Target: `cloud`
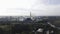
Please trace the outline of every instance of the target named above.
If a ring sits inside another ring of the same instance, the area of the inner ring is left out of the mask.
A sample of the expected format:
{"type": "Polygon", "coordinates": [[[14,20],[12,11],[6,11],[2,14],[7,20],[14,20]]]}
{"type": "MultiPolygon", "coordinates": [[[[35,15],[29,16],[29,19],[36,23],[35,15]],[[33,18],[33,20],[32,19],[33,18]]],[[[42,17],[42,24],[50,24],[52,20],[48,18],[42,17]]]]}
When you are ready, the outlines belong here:
{"type": "MultiPolygon", "coordinates": [[[[60,16],[60,4],[54,4],[52,2],[54,1],[46,1],[48,0],[44,1],[42,0],[42,2],[40,3],[36,2],[38,3],[34,6],[33,10],[34,9],[38,11],[33,11],[33,13],[37,14],[35,15],[44,16],[60,16]],[[51,3],[52,3],[52,4],[48,4],[51,3]]],[[[57,2],[56,1],[56,3],[57,3],[57,2]]]]}
{"type": "Polygon", "coordinates": [[[18,16],[22,15],[26,14],[24,15],[29,15],[30,10],[33,14],[41,16],[50,16],[48,15],[53,16],[59,16],[60,14],[59,15],[60,11],[60,3],[59,2],[60,0],[8,0],[10,1],[6,0],[0,0],[0,15],[20,15],[18,16]],[[9,10],[9,8],[10,8],[10,9],[9,10]]]}

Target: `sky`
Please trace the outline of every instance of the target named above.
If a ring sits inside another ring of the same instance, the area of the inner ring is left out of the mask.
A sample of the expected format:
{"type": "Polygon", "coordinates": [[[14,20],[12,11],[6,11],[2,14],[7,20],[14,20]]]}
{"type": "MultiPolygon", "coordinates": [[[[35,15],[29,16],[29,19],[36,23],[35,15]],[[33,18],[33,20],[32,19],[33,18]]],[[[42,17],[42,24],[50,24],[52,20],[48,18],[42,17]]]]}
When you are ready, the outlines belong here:
{"type": "Polygon", "coordinates": [[[34,15],[39,16],[60,16],[60,0],[0,0],[0,16],[27,16],[31,13],[30,12],[34,15]]]}

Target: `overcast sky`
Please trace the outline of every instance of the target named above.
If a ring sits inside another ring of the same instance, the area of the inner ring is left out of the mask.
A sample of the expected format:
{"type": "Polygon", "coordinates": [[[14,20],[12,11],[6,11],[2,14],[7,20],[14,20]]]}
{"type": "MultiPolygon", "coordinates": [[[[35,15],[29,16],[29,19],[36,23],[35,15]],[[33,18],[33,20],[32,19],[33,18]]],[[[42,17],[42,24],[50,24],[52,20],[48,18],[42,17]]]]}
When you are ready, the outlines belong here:
{"type": "Polygon", "coordinates": [[[29,15],[30,10],[31,11],[33,15],[42,16],[60,16],[60,0],[0,0],[0,16],[19,16],[24,15],[22,16],[27,15],[29,15]]]}

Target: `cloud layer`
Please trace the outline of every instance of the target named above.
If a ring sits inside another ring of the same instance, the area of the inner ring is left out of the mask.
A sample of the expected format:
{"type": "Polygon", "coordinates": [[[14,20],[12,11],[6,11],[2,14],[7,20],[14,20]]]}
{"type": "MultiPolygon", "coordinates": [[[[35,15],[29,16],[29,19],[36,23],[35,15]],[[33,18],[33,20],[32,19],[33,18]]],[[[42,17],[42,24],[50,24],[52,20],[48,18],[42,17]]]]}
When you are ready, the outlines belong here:
{"type": "Polygon", "coordinates": [[[60,0],[0,0],[0,16],[3,15],[3,16],[6,15],[8,16],[13,15],[13,16],[16,15],[20,16],[21,15],[29,15],[29,13],[30,11],[37,16],[60,16],[59,13],[60,15],[60,0]]]}

